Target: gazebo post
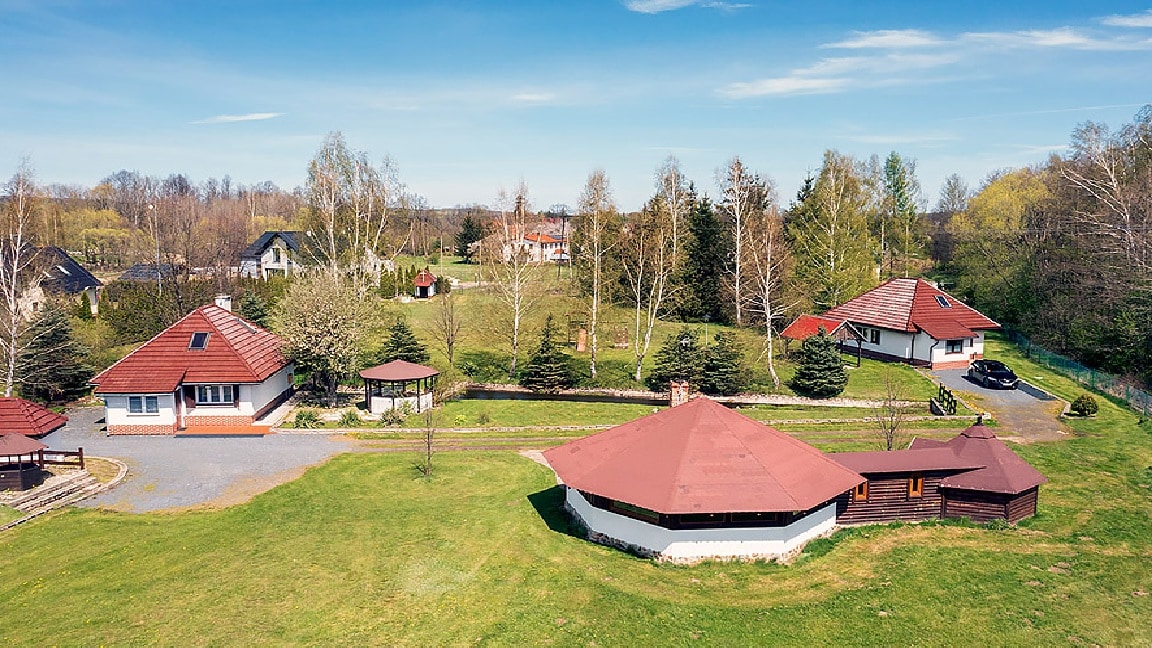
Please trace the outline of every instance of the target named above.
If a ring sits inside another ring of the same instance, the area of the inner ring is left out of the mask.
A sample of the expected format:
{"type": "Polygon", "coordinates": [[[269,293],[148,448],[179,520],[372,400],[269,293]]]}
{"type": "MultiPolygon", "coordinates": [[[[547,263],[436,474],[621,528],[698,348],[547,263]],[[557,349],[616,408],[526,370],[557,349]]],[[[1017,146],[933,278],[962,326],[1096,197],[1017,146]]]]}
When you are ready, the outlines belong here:
{"type": "Polygon", "coordinates": [[[38,464],[40,469],[43,470],[45,466],[44,451],[42,449],[38,451],[38,464]]]}
{"type": "Polygon", "coordinates": [[[371,414],[371,393],[369,379],[364,378],[364,386],[366,406],[366,410],[371,414]]]}

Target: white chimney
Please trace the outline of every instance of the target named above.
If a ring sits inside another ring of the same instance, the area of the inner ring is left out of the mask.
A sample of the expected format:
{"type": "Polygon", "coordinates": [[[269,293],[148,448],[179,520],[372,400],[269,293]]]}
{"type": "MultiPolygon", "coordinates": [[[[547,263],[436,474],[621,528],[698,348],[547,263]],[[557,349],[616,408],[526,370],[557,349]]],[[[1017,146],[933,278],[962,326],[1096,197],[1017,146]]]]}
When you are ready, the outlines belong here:
{"type": "Polygon", "coordinates": [[[232,308],[232,299],[230,295],[224,294],[220,294],[215,297],[215,305],[220,308],[225,310],[231,312],[232,308]]]}

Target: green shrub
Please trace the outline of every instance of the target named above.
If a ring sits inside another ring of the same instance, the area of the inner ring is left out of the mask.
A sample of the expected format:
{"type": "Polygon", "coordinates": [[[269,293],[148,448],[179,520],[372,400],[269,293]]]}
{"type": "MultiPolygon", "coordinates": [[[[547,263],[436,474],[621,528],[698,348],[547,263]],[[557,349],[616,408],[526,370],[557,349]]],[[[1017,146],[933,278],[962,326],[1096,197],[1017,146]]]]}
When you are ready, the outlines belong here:
{"type": "Polygon", "coordinates": [[[380,425],[394,427],[403,424],[405,417],[401,412],[393,408],[385,411],[381,416],[380,421],[380,425]]]}
{"type": "Polygon", "coordinates": [[[1077,414],[1081,416],[1091,416],[1097,414],[1098,410],[1098,404],[1096,400],[1093,396],[1086,394],[1082,394],[1075,399],[1071,404],[1071,409],[1077,414]]]}
{"type": "Polygon", "coordinates": [[[308,409],[300,409],[296,414],[294,421],[294,427],[299,428],[315,428],[320,427],[321,422],[316,411],[308,409]]]}
{"type": "Polygon", "coordinates": [[[491,418],[487,411],[481,411],[477,417],[477,421],[479,425],[484,426],[491,422],[491,418]]]}
{"type": "Polygon", "coordinates": [[[358,427],[362,425],[362,421],[356,409],[350,409],[345,411],[339,420],[339,427],[358,427]]]}

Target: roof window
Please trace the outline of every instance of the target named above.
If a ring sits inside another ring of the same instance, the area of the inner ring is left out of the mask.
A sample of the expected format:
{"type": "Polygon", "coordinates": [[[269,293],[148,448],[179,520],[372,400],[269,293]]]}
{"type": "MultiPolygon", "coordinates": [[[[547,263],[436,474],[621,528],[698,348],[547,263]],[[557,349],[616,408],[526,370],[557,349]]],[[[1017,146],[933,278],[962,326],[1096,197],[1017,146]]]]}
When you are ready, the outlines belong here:
{"type": "Polygon", "coordinates": [[[941,308],[951,308],[952,306],[946,297],[942,295],[936,295],[935,298],[936,301],[941,308]]]}
{"type": "Polygon", "coordinates": [[[206,349],[210,333],[206,332],[193,332],[189,345],[189,350],[202,350],[206,349]]]}

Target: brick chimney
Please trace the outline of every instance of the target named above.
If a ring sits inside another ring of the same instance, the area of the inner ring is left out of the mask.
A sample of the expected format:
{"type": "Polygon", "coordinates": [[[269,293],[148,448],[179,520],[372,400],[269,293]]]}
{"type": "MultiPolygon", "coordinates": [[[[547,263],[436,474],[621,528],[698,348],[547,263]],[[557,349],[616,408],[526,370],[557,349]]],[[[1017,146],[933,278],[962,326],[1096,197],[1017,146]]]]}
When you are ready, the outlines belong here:
{"type": "Polygon", "coordinates": [[[231,312],[232,310],[232,299],[230,295],[220,294],[215,297],[215,305],[218,307],[231,312]]]}
{"type": "Polygon", "coordinates": [[[690,399],[690,390],[688,381],[672,381],[670,384],[670,405],[674,407],[688,402],[690,399]]]}

